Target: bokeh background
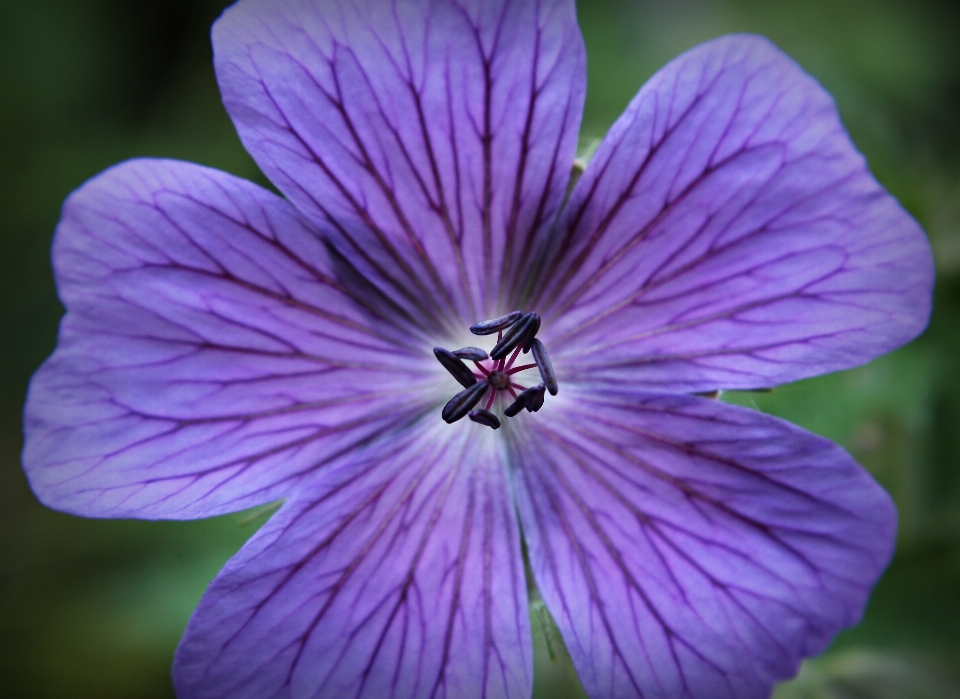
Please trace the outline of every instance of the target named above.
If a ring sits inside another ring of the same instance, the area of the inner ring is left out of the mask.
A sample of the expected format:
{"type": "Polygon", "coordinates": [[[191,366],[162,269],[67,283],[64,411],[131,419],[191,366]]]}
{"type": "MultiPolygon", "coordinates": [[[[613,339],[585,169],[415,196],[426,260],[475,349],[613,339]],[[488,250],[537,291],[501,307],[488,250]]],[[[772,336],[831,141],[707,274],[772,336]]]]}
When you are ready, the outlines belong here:
{"type": "MultiPolygon", "coordinates": [[[[22,402],[30,375],[54,347],[60,307],[49,267],[49,244],[63,199],[81,183],[117,161],[139,156],[182,157],[265,183],[221,107],[212,69],[208,27],[227,3],[221,0],[0,0],[0,694],[7,699],[157,699],[173,697],[168,670],[175,645],[207,582],[268,516],[259,511],[188,523],[84,520],[46,510],[33,499],[19,465],[22,402]]],[[[589,88],[582,145],[601,137],[644,80],[675,55],[708,38],[734,31],[765,33],[834,93],[846,125],[877,177],[929,231],[939,269],[934,316],[928,331],[913,344],[860,369],[779,388],[774,393],[728,395],[724,398],[782,416],[844,445],[890,490],[901,511],[897,556],[875,590],[863,624],[840,635],[826,654],[805,664],[798,679],[777,688],[777,699],[935,699],[960,697],[960,3],[923,1],[759,0],[700,1],[581,0],[580,15],[589,53],[589,88]]],[[[534,610],[538,699],[583,697],[551,620],[534,610]]]]}

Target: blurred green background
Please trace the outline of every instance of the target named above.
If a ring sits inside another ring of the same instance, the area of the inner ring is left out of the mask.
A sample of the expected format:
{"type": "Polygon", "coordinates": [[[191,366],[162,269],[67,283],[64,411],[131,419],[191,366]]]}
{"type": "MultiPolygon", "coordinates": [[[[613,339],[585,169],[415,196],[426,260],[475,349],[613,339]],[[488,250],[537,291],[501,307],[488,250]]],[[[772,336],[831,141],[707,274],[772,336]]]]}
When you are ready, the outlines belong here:
{"type": "MultiPolygon", "coordinates": [[[[49,244],[63,198],[85,180],[117,161],[141,155],[188,159],[265,182],[240,144],[220,104],[211,64],[208,27],[227,3],[223,0],[0,0],[0,695],[7,699],[152,699],[172,696],[168,672],[172,653],[192,608],[219,567],[263,521],[263,515],[247,513],[190,523],[82,520],[46,510],[33,499],[20,468],[21,406],[30,374],[53,349],[60,308],[49,268],[49,244]]],[[[703,40],[735,30],[767,34],[834,93],[846,124],[877,176],[927,228],[936,252],[939,275],[932,326],[916,343],[860,369],[783,387],[770,394],[739,394],[725,398],[780,415],[843,444],[891,491],[901,510],[901,529],[896,558],[876,589],[862,625],[841,635],[826,654],[805,664],[799,678],[778,688],[777,699],[918,699],[960,697],[960,65],[960,5],[951,2],[751,1],[708,2],[584,0],[579,9],[589,55],[589,88],[583,144],[602,135],[645,79],[670,58],[703,40]]],[[[537,698],[583,697],[554,628],[535,611],[537,698]]]]}

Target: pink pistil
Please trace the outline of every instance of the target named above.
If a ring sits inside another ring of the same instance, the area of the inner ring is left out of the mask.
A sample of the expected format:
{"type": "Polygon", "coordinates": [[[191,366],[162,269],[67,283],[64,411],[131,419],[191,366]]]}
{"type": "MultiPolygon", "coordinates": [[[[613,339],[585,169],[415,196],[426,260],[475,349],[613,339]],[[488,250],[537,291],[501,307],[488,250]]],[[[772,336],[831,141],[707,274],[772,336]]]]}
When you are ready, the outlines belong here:
{"type": "Polygon", "coordinates": [[[506,372],[509,376],[529,369],[536,368],[537,364],[526,364],[528,365],[523,365],[511,368],[506,372]]]}

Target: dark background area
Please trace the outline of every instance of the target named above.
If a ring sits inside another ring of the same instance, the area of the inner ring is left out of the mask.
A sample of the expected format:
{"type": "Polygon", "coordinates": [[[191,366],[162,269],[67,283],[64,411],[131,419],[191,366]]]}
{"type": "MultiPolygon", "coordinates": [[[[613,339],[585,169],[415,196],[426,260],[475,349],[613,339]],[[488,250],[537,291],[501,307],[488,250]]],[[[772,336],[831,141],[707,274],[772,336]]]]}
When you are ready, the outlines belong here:
{"type": "MultiPolygon", "coordinates": [[[[47,510],[34,500],[20,468],[21,408],[29,376],[54,347],[60,308],[49,263],[49,245],[63,199],[81,183],[117,161],[145,155],[193,160],[266,183],[240,144],[220,102],[212,68],[208,29],[226,3],[221,0],[0,0],[0,695],[8,699],[152,699],[172,696],[169,679],[170,658],[191,610],[220,566],[264,520],[254,512],[189,523],[83,520],[47,510]]],[[[932,326],[917,342],[863,368],[779,388],[771,394],[738,394],[728,399],[785,417],[844,445],[892,492],[901,512],[897,557],[877,587],[863,624],[841,635],[824,656],[806,663],[799,679],[777,689],[779,699],[934,699],[960,696],[960,4],[951,2],[757,1],[699,2],[588,0],[579,7],[589,55],[589,91],[582,146],[601,136],[647,77],[679,52],[731,30],[767,34],[834,93],[851,134],[879,179],[927,229],[935,249],[939,275],[932,326]]],[[[537,622],[537,698],[582,697],[564,654],[551,663],[544,634],[557,646],[556,631],[537,622]]]]}

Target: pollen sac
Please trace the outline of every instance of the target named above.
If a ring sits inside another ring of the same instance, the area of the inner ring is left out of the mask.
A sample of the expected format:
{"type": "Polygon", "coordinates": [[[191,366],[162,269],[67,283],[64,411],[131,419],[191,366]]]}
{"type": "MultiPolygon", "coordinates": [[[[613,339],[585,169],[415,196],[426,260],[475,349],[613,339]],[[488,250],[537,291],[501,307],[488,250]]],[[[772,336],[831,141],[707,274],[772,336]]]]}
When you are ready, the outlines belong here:
{"type": "Polygon", "coordinates": [[[535,313],[525,313],[509,329],[503,336],[490,353],[491,358],[497,360],[504,358],[511,351],[518,346],[525,345],[532,342],[540,326],[540,316],[535,313]]]}
{"type": "Polygon", "coordinates": [[[558,384],[552,364],[543,344],[539,339],[534,339],[530,346],[533,353],[533,357],[538,369],[544,385],[551,395],[555,396],[558,392],[558,384]]]}
{"type": "Polygon", "coordinates": [[[522,411],[526,405],[526,400],[522,394],[520,394],[515,401],[504,410],[504,415],[507,417],[514,417],[522,411]]]}
{"type": "Polygon", "coordinates": [[[522,348],[523,353],[525,354],[529,352],[541,324],[540,316],[535,314],[535,319],[532,324],[526,335],[526,338],[523,343],[522,348]]]}
{"type": "Polygon", "coordinates": [[[461,349],[455,350],[452,354],[459,359],[473,361],[481,361],[488,358],[486,351],[475,347],[466,347],[461,349]]]}
{"type": "Polygon", "coordinates": [[[477,378],[473,373],[461,360],[456,354],[445,349],[437,347],[433,351],[435,356],[444,368],[462,385],[467,388],[472,386],[477,383],[477,378]]]}
{"type": "Polygon", "coordinates": [[[488,335],[506,329],[518,321],[524,315],[519,311],[514,311],[505,315],[489,320],[479,322],[469,327],[472,334],[479,335],[488,335]]]}
{"type": "Polygon", "coordinates": [[[504,410],[504,414],[508,417],[513,417],[520,413],[525,407],[528,412],[538,412],[544,403],[545,390],[545,386],[541,384],[525,390],[519,394],[514,402],[504,410]]]}
{"type": "Polygon", "coordinates": [[[469,413],[485,394],[489,387],[486,381],[480,381],[462,391],[452,398],[444,407],[442,411],[442,419],[446,422],[451,424],[463,418],[469,413]]]}
{"type": "Polygon", "coordinates": [[[526,390],[521,395],[527,394],[525,406],[528,412],[538,412],[544,403],[545,393],[545,386],[541,384],[537,386],[526,390]]]}
{"type": "Polygon", "coordinates": [[[518,396],[516,400],[507,407],[502,413],[508,417],[513,417],[520,414],[520,411],[526,408],[528,413],[534,413],[539,411],[543,406],[543,398],[546,388],[542,383],[540,385],[529,388],[518,396]]]}
{"type": "Polygon", "coordinates": [[[500,428],[501,424],[500,420],[492,413],[484,409],[478,409],[472,410],[468,413],[469,418],[474,422],[487,426],[495,430],[500,428]]]}

